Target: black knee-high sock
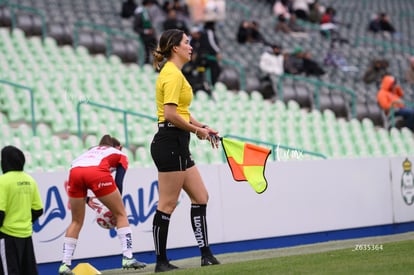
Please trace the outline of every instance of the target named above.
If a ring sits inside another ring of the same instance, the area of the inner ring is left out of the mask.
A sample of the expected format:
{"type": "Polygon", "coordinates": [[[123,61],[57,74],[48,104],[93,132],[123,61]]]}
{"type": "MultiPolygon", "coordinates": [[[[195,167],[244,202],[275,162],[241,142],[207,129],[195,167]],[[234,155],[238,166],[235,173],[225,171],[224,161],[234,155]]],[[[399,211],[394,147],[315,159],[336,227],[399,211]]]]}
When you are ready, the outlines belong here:
{"type": "Polygon", "coordinates": [[[157,262],[163,261],[167,261],[166,249],[168,233],[169,224],[171,215],[169,214],[164,213],[158,210],[157,210],[154,216],[153,223],[153,235],[155,250],[157,258],[157,262]]]}
{"type": "Polygon", "coordinates": [[[201,251],[202,256],[211,255],[211,253],[208,242],[207,228],[206,213],[206,205],[204,204],[192,204],[191,207],[191,222],[194,234],[199,247],[201,251]]]}

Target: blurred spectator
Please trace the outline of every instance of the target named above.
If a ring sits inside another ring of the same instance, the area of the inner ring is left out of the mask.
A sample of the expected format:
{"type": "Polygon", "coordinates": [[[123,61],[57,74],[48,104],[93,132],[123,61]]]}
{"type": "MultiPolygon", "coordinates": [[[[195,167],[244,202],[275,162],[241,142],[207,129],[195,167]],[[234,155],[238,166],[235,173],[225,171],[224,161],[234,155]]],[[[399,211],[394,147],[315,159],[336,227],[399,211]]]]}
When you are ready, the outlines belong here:
{"type": "Polygon", "coordinates": [[[332,66],[341,70],[341,71],[348,72],[357,72],[358,68],[354,66],[348,64],[348,63],[344,55],[340,50],[340,49],[335,46],[337,44],[334,42],[332,42],[328,51],[324,59],[324,65],[331,66],[332,66]]]}
{"type": "Polygon", "coordinates": [[[308,36],[304,28],[297,23],[296,16],[295,14],[291,14],[289,19],[287,21],[282,15],[278,17],[278,21],[276,25],[275,30],[277,32],[279,31],[285,33],[289,33],[296,36],[308,37],[308,36]]]}
{"type": "Polygon", "coordinates": [[[282,47],[278,45],[271,45],[271,51],[267,50],[262,53],[260,57],[260,60],[259,67],[262,73],[267,74],[282,75],[284,72],[284,57],[282,51],[282,47]]]}
{"type": "Polygon", "coordinates": [[[287,23],[287,20],[284,15],[279,15],[277,18],[277,22],[275,27],[275,31],[278,32],[289,33],[290,31],[290,29],[287,23]]]}
{"type": "Polygon", "coordinates": [[[156,47],[157,40],[155,30],[149,13],[149,9],[153,6],[153,2],[150,0],[145,0],[142,2],[142,6],[138,6],[134,13],[133,30],[138,34],[139,34],[144,44],[145,54],[145,63],[151,63],[151,50],[156,47]]]}
{"type": "Polygon", "coordinates": [[[297,23],[297,16],[294,14],[292,14],[288,21],[288,26],[291,31],[291,32],[295,32],[304,33],[306,32],[304,28],[297,23]]]}
{"type": "Polygon", "coordinates": [[[189,30],[187,27],[186,23],[182,20],[177,19],[176,11],[175,9],[171,9],[168,11],[167,18],[163,23],[163,30],[172,29],[179,29],[183,31],[188,35],[189,34],[189,30]]]}
{"type": "Polygon", "coordinates": [[[340,36],[339,30],[338,30],[340,26],[344,26],[349,27],[349,25],[342,22],[337,21],[335,15],[336,17],[336,10],[332,7],[331,6],[326,9],[321,18],[320,24],[321,34],[329,38],[333,41],[338,41],[342,43],[348,43],[348,40],[340,36]]]}
{"type": "Polygon", "coordinates": [[[414,131],[414,109],[407,107],[403,100],[404,92],[401,87],[397,84],[396,79],[390,75],[385,75],[382,81],[380,89],[377,94],[377,100],[380,107],[384,110],[388,116],[391,108],[394,108],[394,115],[403,117],[405,122],[405,126],[414,131]]]}
{"type": "Polygon", "coordinates": [[[173,8],[179,13],[181,13],[185,15],[185,16],[189,16],[189,11],[187,5],[182,3],[181,0],[173,0],[173,8]]]}
{"type": "Polygon", "coordinates": [[[121,10],[121,14],[120,14],[122,18],[126,18],[126,19],[131,17],[134,13],[134,12],[137,7],[137,5],[134,0],[126,0],[122,2],[121,10]]]}
{"type": "Polygon", "coordinates": [[[284,65],[284,69],[285,73],[294,74],[305,74],[305,76],[320,76],[326,73],[319,64],[314,60],[309,52],[303,51],[301,47],[296,47],[290,54],[285,54],[284,65]]]}
{"type": "Polygon", "coordinates": [[[290,8],[289,10],[290,1],[288,0],[278,0],[274,3],[273,8],[273,14],[278,18],[282,15],[285,19],[289,19],[290,17],[290,8]]]}
{"type": "Polygon", "coordinates": [[[173,9],[173,3],[172,5],[171,1],[167,0],[165,1],[164,1],[161,7],[162,9],[165,13],[166,14],[168,14],[168,11],[171,9],[173,9]]]}
{"type": "Polygon", "coordinates": [[[172,6],[176,11],[177,16],[176,14],[178,20],[184,21],[187,26],[191,26],[192,24],[192,20],[190,19],[190,15],[188,6],[186,4],[179,0],[173,0],[172,6]]]}
{"type": "Polygon", "coordinates": [[[363,81],[368,84],[372,83],[376,83],[379,86],[385,75],[388,75],[389,73],[388,71],[389,63],[386,59],[382,59],[378,58],[377,59],[373,59],[370,63],[369,67],[368,67],[363,76],[363,81]]]}
{"type": "Polygon", "coordinates": [[[414,56],[411,56],[409,59],[409,67],[406,71],[405,74],[405,78],[406,82],[412,85],[414,84],[414,56]]]}
{"type": "Polygon", "coordinates": [[[240,23],[237,34],[237,41],[242,44],[246,43],[263,42],[264,42],[264,40],[262,34],[260,33],[258,24],[254,21],[249,21],[245,20],[240,23]]]}
{"type": "Polygon", "coordinates": [[[302,20],[306,21],[308,20],[309,12],[309,6],[315,1],[311,0],[294,0],[292,6],[294,13],[296,16],[298,18],[302,20]]]}
{"type": "Polygon", "coordinates": [[[202,28],[196,26],[191,29],[190,36],[190,44],[193,48],[191,60],[190,62],[186,63],[182,69],[183,73],[188,81],[192,87],[194,92],[195,93],[200,90],[206,91],[210,96],[212,93],[210,86],[207,81],[206,76],[207,60],[200,54],[201,42],[202,28]]]}
{"type": "Polygon", "coordinates": [[[221,71],[220,61],[222,57],[221,56],[221,51],[217,37],[215,31],[215,22],[211,21],[204,24],[204,30],[201,35],[200,40],[200,47],[199,52],[200,58],[205,58],[206,62],[206,68],[210,69],[211,75],[211,84],[213,85],[216,83],[221,71]]]}
{"type": "MultiPolygon", "coordinates": [[[[148,10],[151,21],[154,27],[154,29],[158,30],[162,28],[162,21],[163,23],[166,19],[166,15],[168,15],[163,11],[162,7],[158,1],[159,0],[150,0],[151,3],[152,1],[152,5],[150,5],[148,10]]],[[[177,18],[179,18],[178,15],[177,18]]]]}
{"type": "Polygon", "coordinates": [[[323,7],[320,6],[319,1],[315,0],[313,4],[310,5],[308,18],[309,22],[319,24],[321,21],[324,10],[323,7]]]}
{"type": "Polygon", "coordinates": [[[260,59],[259,67],[261,72],[260,83],[260,91],[264,99],[272,99],[275,95],[274,84],[272,80],[272,75],[282,75],[284,72],[284,55],[282,51],[282,47],[279,45],[273,44],[261,54],[260,59]]]}
{"type": "Polygon", "coordinates": [[[392,25],[390,19],[386,13],[378,13],[369,23],[368,30],[373,32],[375,33],[385,31],[383,32],[395,33],[396,31],[395,27],[392,25]]]}

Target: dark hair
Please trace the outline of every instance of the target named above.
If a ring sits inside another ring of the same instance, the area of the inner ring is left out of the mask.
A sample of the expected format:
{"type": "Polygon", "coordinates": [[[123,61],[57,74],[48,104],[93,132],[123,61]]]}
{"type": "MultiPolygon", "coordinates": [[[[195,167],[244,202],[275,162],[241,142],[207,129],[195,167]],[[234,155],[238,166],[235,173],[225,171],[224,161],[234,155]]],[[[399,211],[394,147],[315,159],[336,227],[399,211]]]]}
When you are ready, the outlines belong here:
{"type": "Polygon", "coordinates": [[[10,146],[5,146],[1,151],[1,166],[3,173],[6,173],[10,171],[23,171],[24,166],[25,162],[25,157],[23,152],[15,146],[9,145],[10,146]]]}
{"type": "Polygon", "coordinates": [[[213,30],[214,32],[215,28],[215,24],[216,25],[215,21],[207,21],[206,23],[205,21],[204,28],[204,29],[209,30],[213,30]]]}
{"type": "Polygon", "coordinates": [[[119,140],[114,137],[112,137],[112,143],[113,145],[111,146],[116,147],[121,146],[121,144],[119,140]]]}
{"type": "Polygon", "coordinates": [[[170,29],[163,32],[159,40],[159,43],[157,49],[152,52],[154,59],[153,64],[154,68],[159,70],[164,59],[167,59],[171,57],[173,47],[178,45],[180,44],[184,34],[184,31],[177,29],[170,29]]]}
{"type": "Polygon", "coordinates": [[[107,135],[104,135],[101,139],[99,143],[99,146],[113,146],[112,138],[109,134],[105,134],[107,135]]]}
{"type": "Polygon", "coordinates": [[[114,137],[113,137],[108,134],[105,134],[101,139],[99,143],[99,146],[109,146],[114,147],[121,146],[119,140],[114,137]]]}
{"type": "Polygon", "coordinates": [[[273,49],[277,49],[282,50],[282,46],[278,44],[272,44],[269,46],[273,49]]]}
{"type": "Polygon", "coordinates": [[[328,6],[326,9],[326,13],[329,14],[336,15],[336,11],[332,6],[328,6]]]}
{"type": "Polygon", "coordinates": [[[281,22],[286,22],[286,19],[284,15],[280,14],[278,17],[278,21],[281,22]]]}

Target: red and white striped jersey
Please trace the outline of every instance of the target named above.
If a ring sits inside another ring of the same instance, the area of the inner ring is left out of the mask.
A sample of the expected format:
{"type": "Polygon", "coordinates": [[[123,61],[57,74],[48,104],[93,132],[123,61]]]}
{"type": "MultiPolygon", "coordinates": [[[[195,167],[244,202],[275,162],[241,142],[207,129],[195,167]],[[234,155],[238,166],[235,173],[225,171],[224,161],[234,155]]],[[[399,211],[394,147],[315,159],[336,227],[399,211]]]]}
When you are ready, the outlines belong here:
{"type": "Polygon", "coordinates": [[[126,171],[128,167],[128,158],[126,154],[119,150],[113,147],[105,146],[97,146],[90,149],[72,161],[71,168],[78,167],[89,167],[94,166],[98,167],[103,170],[112,172],[120,163],[126,171]]]}

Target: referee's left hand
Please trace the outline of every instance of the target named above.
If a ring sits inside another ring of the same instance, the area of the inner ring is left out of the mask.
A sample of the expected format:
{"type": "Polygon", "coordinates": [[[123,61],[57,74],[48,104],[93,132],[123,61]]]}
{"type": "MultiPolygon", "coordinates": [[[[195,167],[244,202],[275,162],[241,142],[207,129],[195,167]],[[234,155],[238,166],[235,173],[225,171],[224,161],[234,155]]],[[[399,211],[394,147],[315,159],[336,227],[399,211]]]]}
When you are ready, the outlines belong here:
{"type": "Polygon", "coordinates": [[[211,144],[213,149],[216,148],[218,148],[219,142],[218,131],[215,130],[208,127],[204,127],[206,128],[202,128],[198,129],[197,133],[197,137],[202,140],[208,140],[211,144]]]}

